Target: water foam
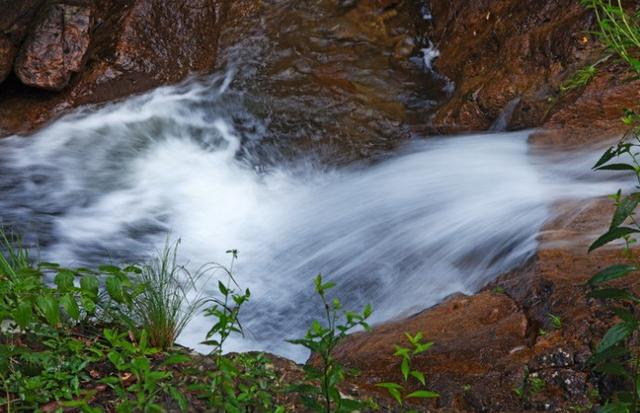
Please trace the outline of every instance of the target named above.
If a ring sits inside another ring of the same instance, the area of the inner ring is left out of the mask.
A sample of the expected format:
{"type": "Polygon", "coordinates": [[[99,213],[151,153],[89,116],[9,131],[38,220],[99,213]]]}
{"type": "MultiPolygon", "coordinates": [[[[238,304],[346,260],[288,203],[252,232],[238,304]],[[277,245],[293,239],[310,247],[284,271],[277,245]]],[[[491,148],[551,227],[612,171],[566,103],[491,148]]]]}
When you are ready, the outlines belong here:
{"type": "MultiPolygon", "coordinates": [[[[538,231],[551,214],[550,207],[557,200],[603,195],[615,188],[610,183],[594,181],[586,172],[597,153],[548,153],[532,150],[527,144],[528,131],[416,140],[380,161],[333,170],[302,160],[295,166],[262,167],[247,150],[246,139],[260,140],[258,127],[252,136],[240,135],[233,117],[242,109],[226,98],[230,75],[163,89],[100,108],[87,108],[58,121],[29,138],[14,136],[0,141],[0,216],[7,222],[29,223],[40,239],[42,259],[72,265],[138,260],[163,245],[167,233],[182,238],[181,258],[194,267],[209,261],[227,262],[227,249],[236,248],[241,252],[236,274],[243,286],[252,289],[252,300],[243,315],[247,338],[234,338],[227,350],[263,349],[301,359],[306,355],[282,341],[300,335],[320,308],[312,292],[312,278],[319,272],[338,283],[338,293],[348,308],[357,309],[370,302],[374,305],[374,323],[431,306],[452,292],[470,292],[527,259],[535,251],[538,231]]],[[[198,346],[211,322],[198,317],[180,338],[185,345],[198,346]]],[[[213,291],[213,280],[202,289],[213,291]]]]}

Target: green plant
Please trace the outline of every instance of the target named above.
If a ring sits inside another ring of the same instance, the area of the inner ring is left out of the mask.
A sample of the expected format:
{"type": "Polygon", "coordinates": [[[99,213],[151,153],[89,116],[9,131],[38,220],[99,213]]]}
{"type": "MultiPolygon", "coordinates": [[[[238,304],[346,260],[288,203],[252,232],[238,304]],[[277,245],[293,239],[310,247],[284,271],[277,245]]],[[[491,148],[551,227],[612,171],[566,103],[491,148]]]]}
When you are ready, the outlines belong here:
{"type": "MultiPolygon", "coordinates": [[[[640,261],[632,249],[636,241],[634,235],[640,233],[640,225],[636,219],[634,213],[640,201],[640,196],[637,192],[626,195],[619,191],[612,197],[616,208],[608,231],[593,242],[589,249],[590,253],[616,240],[622,240],[625,244],[624,255],[631,264],[618,264],[605,268],[589,280],[590,297],[606,300],[612,303],[611,309],[620,321],[608,330],[594,351],[591,361],[596,371],[615,376],[629,383],[628,390],[616,392],[612,400],[605,406],[604,411],[622,411],[637,412],[640,406],[639,400],[640,372],[640,348],[636,340],[640,332],[640,325],[635,308],[640,300],[631,290],[611,285],[614,280],[626,277],[636,272],[640,266],[640,261]]],[[[627,171],[632,172],[640,189],[640,165],[638,157],[640,153],[640,139],[635,128],[615,146],[609,148],[596,164],[593,169],[600,170],[627,171]]],[[[626,114],[632,119],[633,114],[626,114]]]]}
{"type": "Polygon", "coordinates": [[[4,360],[0,370],[0,379],[2,380],[5,396],[0,398],[0,406],[5,405],[10,412],[12,408],[18,411],[34,411],[41,404],[56,400],[61,407],[75,400],[77,408],[85,405],[82,384],[90,379],[87,366],[103,358],[103,353],[94,347],[43,324],[36,330],[22,335],[21,342],[7,343],[0,345],[0,357],[4,360]],[[40,348],[36,349],[24,345],[24,342],[37,344],[40,348]]]}
{"type": "Polygon", "coordinates": [[[231,334],[243,334],[243,329],[239,318],[242,307],[251,298],[249,289],[242,291],[233,273],[234,264],[238,257],[238,250],[228,250],[231,257],[231,262],[228,268],[220,265],[211,265],[212,269],[222,271],[226,279],[217,281],[219,296],[206,301],[211,305],[204,310],[205,316],[211,317],[215,320],[213,325],[206,335],[206,340],[202,343],[213,347],[211,354],[214,358],[216,370],[209,373],[210,383],[206,386],[191,386],[195,390],[203,390],[210,407],[218,411],[237,413],[249,411],[270,411],[273,407],[272,392],[276,379],[272,371],[267,368],[268,361],[263,355],[243,354],[230,357],[223,354],[224,345],[231,334]]]}
{"type": "Polygon", "coordinates": [[[221,356],[224,343],[232,333],[242,334],[242,325],[239,318],[240,311],[242,307],[250,298],[250,292],[247,288],[243,293],[233,274],[233,266],[238,256],[238,250],[230,250],[226,252],[232,256],[231,263],[229,268],[219,265],[214,265],[215,269],[222,270],[226,277],[226,283],[218,279],[218,291],[221,297],[217,297],[206,301],[211,304],[204,312],[205,316],[209,317],[213,317],[216,321],[206,335],[206,339],[202,344],[213,346],[212,354],[221,356]]]}
{"type": "MultiPolygon", "coordinates": [[[[625,244],[624,254],[629,264],[618,264],[605,268],[590,279],[588,283],[591,297],[608,301],[618,320],[604,335],[595,349],[590,360],[596,371],[617,377],[623,383],[610,399],[599,411],[605,412],[629,412],[636,413],[640,407],[640,347],[638,346],[639,322],[636,312],[636,306],[640,300],[631,290],[612,284],[615,280],[627,277],[637,272],[640,262],[632,249],[636,241],[635,235],[640,233],[640,226],[635,217],[635,211],[640,201],[639,192],[624,195],[621,190],[612,196],[616,208],[608,231],[593,242],[589,249],[589,253],[617,240],[622,240],[625,244]]],[[[594,11],[599,25],[599,35],[604,44],[630,65],[633,70],[640,74],[640,11],[630,15],[624,8],[621,0],[582,0],[583,4],[594,11]]],[[[626,110],[622,121],[631,128],[618,144],[609,148],[593,167],[597,170],[608,170],[632,173],[637,183],[636,189],[640,188],[640,165],[638,161],[640,144],[639,131],[640,117],[631,110],[626,110]]]]}
{"type": "Polygon", "coordinates": [[[524,376],[522,382],[518,387],[514,388],[514,393],[519,397],[526,401],[528,401],[531,396],[536,394],[542,391],[546,387],[546,383],[535,373],[530,373],[528,368],[526,366],[524,369],[524,376]]]}
{"type": "MultiPolygon", "coordinates": [[[[405,335],[412,348],[395,345],[395,351],[394,355],[401,358],[400,368],[403,380],[405,385],[412,379],[421,385],[424,389],[414,391],[407,394],[402,394],[405,390],[403,385],[394,382],[390,382],[375,384],[379,387],[385,388],[392,397],[397,401],[400,406],[409,399],[420,398],[437,398],[440,394],[426,389],[426,379],[424,373],[412,368],[411,364],[413,357],[427,351],[433,346],[433,342],[423,342],[423,334],[419,332],[413,336],[407,333],[405,335]]],[[[465,391],[469,390],[465,386],[465,391]]],[[[415,410],[410,410],[410,412],[415,412],[415,410]]]]}
{"type": "Polygon", "coordinates": [[[196,282],[207,272],[200,268],[193,276],[185,267],[177,264],[177,252],[180,240],[171,245],[167,243],[162,251],[140,268],[137,280],[143,287],[138,295],[132,301],[132,316],[147,331],[150,345],[165,350],[174,345],[177,338],[195,314],[205,302],[201,295],[197,294],[192,299],[189,295],[196,291],[196,282]]]}
{"type": "MultiPolygon", "coordinates": [[[[167,394],[175,400],[183,411],[187,411],[187,403],[183,395],[170,384],[171,373],[154,367],[151,358],[159,354],[161,350],[149,346],[146,330],[143,330],[137,343],[129,341],[127,333],[120,333],[115,330],[104,329],[104,337],[109,342],[107,358],[119,374],[103,378],[102,382],[112,387],[118,397],[116,409],[117,413],[140,412],[160,412],[165,411],[157,401],[161,394],[167,394]]],[[[161,366],[167,366],[184,361],[184,355],[175,354],[166,358],[161,366]]]]}
{"type": "Polygon", "coordinates": [[[583,88],[587,86],[593,79],[598,74],[597,63],[595,64],[589,65],[577,71],[567,80],[560,86],[560,91],[563,93],[567,93],[574,90],[583,88]]]}
{"type": "Polygon", "coordinates": [[[558,316],[551,313],[547,313],[547,315],[549,318],[554,329],[558,330],[562,329],[562,321],[561,317],[558,316]]]}
{"type": "Polygon", "coordinates": [[[640,60],[638,59],[640,48],[640,13],[632,14],[626,12],[621,0],[581,0],[582,4],[594,11],[598,22],[599,28],[598,34],[602,42],[630,65],[636,72],[640,72],[640,60]]]}
{"type": "Polygon", "coordinates": [[[306,383],[291,386],[290,391],[298,393],[306,407],[312,411],[329,413],[334,412],[350,412],[361,409],[367,405],[365,402],[344,398],[338,388],[349,372],[333,357],[333,353],[338,344],[345,338],[349,331],[357,327],[369,329],[366,319],[372,314],[372,307],[368,304],[361,313],[343,311],[341,302],[336,298],[330,301],[327,296],[327,292],[335,287],[335,282],[324,283],[320,273],[315,280],[315,289],[322,301],[326,324],[324,325],[317,320],[313,321],[304,338],[287,340],[291,343],[302,346],[310,350],[312,355],[318,358],[318,363],[308,363],[304,368],[306,383]],[[312,384],[319,382],[319,386],[312,384]]]}
{"type": "Polygon", "coordinates": [[[500,286],[496,286],[492,291],[497,294],[505,294],[506,292],[505,288],[500,286]]]}
{"type": "Polygon", "coordinates": [[[3,275],[15,278],[20,271],[30,268],[29,251],[23,244],[21,238],[11,234],[8,235],[4,229],[0,226],[0,275],[3,275]]]}

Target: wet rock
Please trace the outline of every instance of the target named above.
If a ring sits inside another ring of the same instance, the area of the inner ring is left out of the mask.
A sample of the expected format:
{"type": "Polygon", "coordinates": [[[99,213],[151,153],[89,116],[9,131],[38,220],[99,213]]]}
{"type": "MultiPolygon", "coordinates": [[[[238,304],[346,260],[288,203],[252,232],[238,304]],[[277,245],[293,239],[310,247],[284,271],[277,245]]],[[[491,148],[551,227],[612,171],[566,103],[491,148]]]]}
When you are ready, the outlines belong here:
{"type": "Polygon", "coordinates": [[[639,83],[624,81],[629,77],[625,70],[611,61],[598,65],[599,73],[588,87],[562,92],[561,85],[568,80],[579,70],[600,60],[606,53],[597,40],[588,33],[594,28],[594,17],[577,2],[570,0],[546,1],[531,0],[519,1],[485,0],[470,2],[462,0],[433,0],[432,4],[433,28],[430,35],[440,51],[440,57],[434,64],[435,69],[455,82],[456,88],[451,100],[441,107],[432,119],[432,132],[445,133],[489,129],[506,111],[510,111],[505,127],[510,130],[543,126],[554,131],[538,137],[552,144],[579,138],[584,141],[607,138],[621,131],[624,127],[619,120],[624,107],[638,107],[639,83]],[[508,105],[515,100],[519,101],[512,109],[508,105]]]}
{"type": "Polygon", "coordinates": [[[507,411],[500,408],[518,403],[512,390],[522,369],[523,361],[529,351],[511,351],[524,345],[528,324],[525,316],[507,295],[485,292],[470,297],[458,295],[435,307],[407,319],[378,326],[368,333],[355,334],[339,347],[336,356],[348,366],[362,371],[357,381],[375,389],[374,384],[381,381],[402,381],[398,358],[393,356],[394,344],[407,345],[404,332],[414,333],[423,332],[426,339],[435,343],[429,352],[416,356],[412,365],[427,375],[429,388],[439,391],[442,396],[435,406],[431,400],[424,405],[449,411],[456,409],[463,411],[507,411]]]}
{"type": "Polygon", "coordinates": [[[15,56],[16,52],[16,48],[9,38],[0,35],[0,83],[2,83],[11,72],[13,67],[13,63],[15,56]]]}
{"type": "Polygon", "coordinates": [[[0,85],[0,133],[27,133],[71,109],[80,105],[102,103],[134,94],[165,84],[178,82],[190,75],[211,71],[215,62],[218,31],[218,10],[223,2],[214,0],[181,0],[170,2],[155,0],[107,0],[95,2],[89,16],[84,1],[67,0],[62,4],[47,5],[46,13],[41,13],[34,31],[22,48],[16,70],[21,80],[36,87],[62,91],[54,94],[42,92],[35,88],[25,88],[13,81],[7,81],[0,85]],[[87,35],[87,18],[95,22],[90,41],[87,35]]]}
{"type": "Polygon", "coordinates": [[[574,360],[572,352],[566,350],[561,347],[557,347],[552,350],[536,356],[530,364],[531,368],[535,369],[535,370],[553,367],[568,367],[574,365],[574,360]]]}
{"type": "Polygon", "coordinates": [[[181,0],[169,3],[159,0],[118,0],[111,7],[102,9],[102,25],[96,33],[96,42],[90,50],[91,56],[88,67],[71,93],[75,105],[108,101],[163,85],[179,82],[190,75],[212,71],[215,63],[218,31],[216,10],[219,2],[210,0],[181,0]]]}
{"type": "Polygon", "coordinates": [[[44,0],[22,0],[18,1],[12,0],[0,0],[0,9],[2,12],[0,15],[0,33],[8,37],[14,44],[19,46],[20,43],[26,35],[30,27],[31,22],[37,13],[44,0]]]}
{"type": "Polygon", "coordinates": [[[15,71],[20,79],[25,85],[58,92],[67,86],[72,74],[80,71],[84,62],[84,58],[89,46],[92,21],[92,8],[85,6],[66,4],[53,4],[46,7],[42,16],[21,48],[16,60],[15,71]]]}
{"type": "Polygon", "coordinates": [[[244,107],[258,118],[267,120],[267,127],[259,142],[260,150],[286,158],[312,155],[326,163],[339,164],[380,156],[411,137],[411,124],[423,124],[427,115],[442,97],[442,83],[426,71],[418,55],[425,42],[421,32],[422,22],[416,2],[380,1],[375,0],[303,2],[292,0],[276,2],[256,2],[252,0],[237,0],[232,3],[220,37],[219,54],[221,65],[231,66],[238,61],[244,62],[235,77],[234,87],[241,90],[244,107]]]}
{"type": "Polygon", "coordinates": [[[25,0],[17,2],[12,0],[0,0],[0,10],[2,10],[0,17],[0,83],[2,83],[12,71],[15,58],[20,45],[27,33],[36,14],[44,0],[25,0]]]}
{"type": "MultiPolygon", "coordinates": [[[[375,393],[374,384],[381,381],[401,381],[398,360],[391,356],[393,343],[406,343],[402,333],[422,331],[427,339],[435,343],[431,350],[416,358],[415,366],[428,375],[428,387],[442,393],[436,405],[431,402],[418,406],[426,411],[494,412],[539,411],[565,412],[577,408],[589,408],[599,402],[597,394],[606,394],[614,385],[603,379],[596,380],[587,362],[593,348],[615,320],[604,303],[587,297],[586,280],[603,268],[623,260],[620,250],[614,246],[587,254],[588,245],[600,231],[606,230],[612,209],[610,200],[603,199],[590,202],[581,201],[580,208],[572,202],[556,205],[560,217],[547,223],[540,236],[541,249],[524,265],[503,276],[480,293],[470,296],[457,295],[437,306],[405,319],[380,325],[368,333],[355,334],[338,349],[339,358],[349,366],[362,370],[356,383],[375,393]],[[551,324],[549,313],[561,318],[561,326],[551,324]],[[524,396],[516,396],[514,388],[523,388],[524,396]],[[501,293],[494,292],[497,284],[501,293]]],[[[638,285],[631,280],[619,280],[620,285],[639,290],[638,285]]]]}

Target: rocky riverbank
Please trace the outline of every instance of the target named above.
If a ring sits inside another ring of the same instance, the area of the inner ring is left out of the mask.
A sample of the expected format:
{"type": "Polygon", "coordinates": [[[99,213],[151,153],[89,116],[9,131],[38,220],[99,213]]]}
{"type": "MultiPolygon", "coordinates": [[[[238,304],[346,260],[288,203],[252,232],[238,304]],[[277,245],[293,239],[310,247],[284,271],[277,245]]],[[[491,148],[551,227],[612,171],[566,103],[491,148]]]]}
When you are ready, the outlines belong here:
{"type": "MultiPolygon", "coordinates": [[[[260,75],[259,88],[283,95],[325,93],[329,102],[339,102],[335,123],[328,130],[333,138],[312,136],[312,131],[292,131],[287,119],[273,126],[271,140],[277,140],[283,130],[297,136],[296,147],[303,151],[327,139],[354,159],[391,147],[413,133],[448,134],[470,131],[540,128],[530,139],[536,144],[569,147],[606,141],[625,131],[620,119],[624,108],[637,108],[640,97],[640,83],[588,33],[594,26],[594,17],[573,0],[524,1],[504,0],[410,2],[395,0],[326,1],[333,14],[321,15],[332,29],[326,42],[312,37],[325,29],[310,33],[308,38],[280,36],[280,27],[267,27],[267,41],[286,48],[275,65],[266,60],[251,76],[260,75]],[[423,60],[429,49],[438,53],[428,85],[443,88],[438,99],[425,107],[415,103],[422,95],[407,95],[403,88],[424,79],[425,66],[416,71],[412,61],[423,60]],[[587,83],[572,84],[577,72],[591,65],[596,66],[587,83]],[[349,74],[356,69],[367,73],[371,67],[385,68],[368,78],[355,78],[349,74]],[[302,60],[292,58],[299,49],[316,57],[302,60]],[[290,82],[290,89],[276,89],[275,82],[290,82]]],[[[338,358],[362,373],[353,383],[355,394],[389,402],[375,382],[400,380],[399,364],[392,356],[393,345],[404,341],[404,333],[421,331],[435,344],[432,350],[416,358],[417,366],[427,374],[429,386],[442,396],[418,407],[425,411],[588,411],[599,395],[606,397],[610,383],[589,372],[585,363],[594,345],[606,330],[608,315],[598,301],[586,299],[585,281],[598,270],[620,259],[617,249],[587,255],[588,244],[607,226],[612,210],[607,200],[594,200],[587,204],[557,204],[558,218],[546,225],[539,238],[540,248],[527,264],[506,274],[474,296],[458,295],[408,318],[390,322],[348,339],[339,349],[338,358]],[[529,374],[540,378],[546,385],[534,394],[520,395],[514,391],[525,383],[529,374]]],[[[171,2],[156,0],[61,1],[29,0],[16,5],[11,0],[0,0],[0,9],[11,11],[0,16],[0,128],[3,134],[27,134],[81,105],[102,104],[156,87],[181,81],[190,76],[210,73],[230,62],[237,51],[234,47],[252,34],[254,24],[272,4],[253,0],[178,0],[171,2]]],[[[277,19],[266,19],[267,24],[284,24],[304,15],[293,8],[277,19]]],[[[251,103],[257,113],[273,114],[268,99],[258,96],[251,103]]],[[[300,368],[292,363],[280,368],[298,373],[300,368]]],[[[295,116],[308,116],[306,109],[295,116]]]]}

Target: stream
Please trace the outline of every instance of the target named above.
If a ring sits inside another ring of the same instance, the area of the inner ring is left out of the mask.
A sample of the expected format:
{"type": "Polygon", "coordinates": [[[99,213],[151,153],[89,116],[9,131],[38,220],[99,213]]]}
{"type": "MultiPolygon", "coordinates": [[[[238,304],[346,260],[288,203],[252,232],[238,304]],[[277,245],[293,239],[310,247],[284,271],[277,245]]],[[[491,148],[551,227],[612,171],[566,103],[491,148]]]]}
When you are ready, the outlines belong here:
{"type": "MultiPolygon", "coordinates": [[[[251,289],[251,300],[241,315],[246,331],[245,337],[232,337],[226,351],[263,350],[303,360],[307,353],[283,341],[302,336],[310,321],[323,310],[313,292],[313,278],[319,273],[338,284],[335,291],[348,309],[359,310],[368,302],[375,307],[371,322],[378,323],[422,310],[457,292],[472,293],[501,274],[523,263],[536,251],[538,231],[552,215],[555,202],[571,199],[586,199],[611,193],[616,185],[593,176],[590,169],[602,148],[558,152],[529,146],[527,139],[531,131],[474,134],[452,137],[427,137],[420,131],[430,109],[445,97],[452,84],[429,69],[436,50],[425,42],[424,49],[405,65],[384,67],[386,74],[376,74],[361,66],[383,67],[367,46],[362,50],[372,61],[344,59],[333,64],[345,52],[341,48],[315,63],[307,61],[316,52],[307,50],[297,62],[283,46],[268,60],[246,45],[227,52],[225,70],[100,107],[87,107],[65,116],[29,137],[13,136],[0,140],[0,220],[24,233],[37,258],[70,266],[136,262],[163,248],[167,238],[180,239],[179,260],[192,269],[209,262],[229,263],[228,249],[240,250],[235,269],[240,285],[251,289]],[[335,80],[355,66],[359,75],[382,81],[378,86],[361,79],[335,80]]],[[[180,343],[199,349],[211,321],[197,316],[180,338],[180,343]]],[[[322,49],[333,36],[317,29],[304,47],[322,49]]],[[[200,292],[213,293],[217,282],[207,279],[200,292]]],[[[353,48],[343,39],[340,47],[353,48]]]]}

